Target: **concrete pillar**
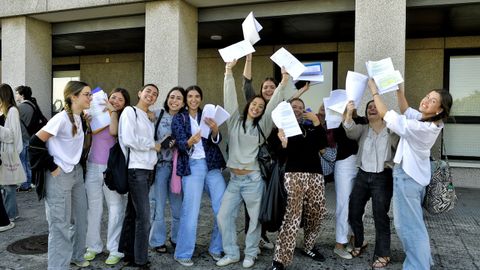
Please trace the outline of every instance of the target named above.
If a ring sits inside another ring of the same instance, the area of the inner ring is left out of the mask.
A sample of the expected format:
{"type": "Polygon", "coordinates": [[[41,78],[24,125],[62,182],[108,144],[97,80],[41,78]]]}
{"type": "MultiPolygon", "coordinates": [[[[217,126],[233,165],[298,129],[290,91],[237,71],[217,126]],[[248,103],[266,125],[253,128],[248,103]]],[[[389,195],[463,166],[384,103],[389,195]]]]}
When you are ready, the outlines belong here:
{"type": "Polygon", "coordinates": [[[197,22],[198,14],[197,9],[181,0],[170,0],[164,1],[146,2],[145,30],[145,64],[144,83],[154,83],[159,86],[160,94],[156,105],[163,104],[167,91],[173,87],[178,85],[185,87],[196,83],[197,77],[197,38],[198,26],[197,22]]]}
{"type": "Polygon", "coordinates": [[[37,100],[45,116],[50,117],[51,113],[52,79],[52,49],[51,24],[49,23],[25,17],[2,18],[1,28],[2,56],[1,66],[2,77],[2,82],[10,85],[13,89],[20,85],[26,85],[32,88],[32,94],[37,100]]]}
{"type": "MultiPolygon", "coordinates": [[[[378,0],[374,1],[368,0],[355,0],[355,71],[365,74],[367,74],[365,63],[369,60],[379,60],[387,57],[391,57],[395,68],[404,76],[405,62],[405,43],[406,21],[406,0],[398,0],[394,1],[386,0],[378,0]]],[[[398,109],[395,92],[391,92],[384,95],[383,98],[389,108],[398,109]]],[[[366,102],[372,98],[367,89],[368,94],[364,95],[363,103],[360,110],[362,116],[366,102]]]]}

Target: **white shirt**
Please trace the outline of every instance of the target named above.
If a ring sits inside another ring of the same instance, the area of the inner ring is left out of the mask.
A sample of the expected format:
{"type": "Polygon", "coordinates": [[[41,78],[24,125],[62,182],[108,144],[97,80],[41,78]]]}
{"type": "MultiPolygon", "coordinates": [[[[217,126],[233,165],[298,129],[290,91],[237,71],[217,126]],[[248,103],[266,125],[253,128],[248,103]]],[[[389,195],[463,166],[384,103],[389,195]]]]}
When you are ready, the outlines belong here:
{"type": "Polygon", "coordinates": [[[394,159],[394,163],[401,164],[406,174],[421,185],[425,186],[429,184],[431,177],[430,158],[430,151],[443,127],[443,122],[438,126],[432,122],[425,122],[419,121],[423,115],[418,111],[411,108],[408,108],[403,115],[399,115],[396,111],[390,110],[385,114],[384,119],[387,123],[387,127],[399,135],[400,139],[394,159]]]}
{"type": "Polygon", "coordinates": [[[84,134],[82,129],[81,118],[79,115],[73,114],[75,124],[77,128],[77,133],[72,137],[72,124],[65,110],[58,113],[48,121],[46,125],[41,130],[53,135],[47,140],[46,145],[49,153],[54,159],[54,163],[58,165],[65,173],[70,173],[79,162],[80,160],[83,147],[84,138],[84,134]]]}
{"type": "MultiPolygon", "coordinates": [[[[190,158],[195,159],[200,159],[205,158],[205,151],[204,151],[202,139],[200,139],[200,140],[198,143],[194,144],[194,150],[190,158]]],[[[193,135],[197,133],[200,129],[199,125],[195,118],[190,115],[189,114],[191,126],[191,134],[193,135]]]]}
{"type": "Polygon", "coordinates": [[[157,154],[154,149],[155,145],[154,138],[154,124],[148,117],[146,112],[136,107],[136,116],[132,107],[128,106],[123,111],[119,120],[119,141],[126,158],[127,160],[127,147],[130,148],[130,152],[129,169],[140,169],[153,170],[154,166],[157,162],[157,154]]]}

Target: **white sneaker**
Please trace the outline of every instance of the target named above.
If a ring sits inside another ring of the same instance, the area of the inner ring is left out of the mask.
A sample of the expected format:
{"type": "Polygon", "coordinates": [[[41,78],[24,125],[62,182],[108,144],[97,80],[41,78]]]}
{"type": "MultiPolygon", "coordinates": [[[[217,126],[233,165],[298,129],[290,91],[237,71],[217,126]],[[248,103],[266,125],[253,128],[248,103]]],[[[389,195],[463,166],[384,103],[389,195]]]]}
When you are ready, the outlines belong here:
{"type": "Polygon", "coordinates": [[[270,249],[268,250],[274,249],[274,245],[273,243],[268,241],[268,242],[263,239],[260,239],[259,246],[261,248],[266,249],[270,249]]]}
{"type": "Polygon", "coordinates": [[[339,248],[334,248],[334,253],[340,257],[344,259],[352,259],[353,257],[345,248],[337,249],[339,248]]]}
{"type": "Polygon", "coordinates": [[[90,262],[86,260],[82,261],[71,261],[71,264],[73,264],[80,268],[82,268],[90,266],[90,262]]]}
{"type": "Polygon", "coordinates": [[[254,257],[246,256],[245,257],[243,261],[243,267],[245,268],[249,268],[253,266],[255,262],[255,258],[254,257]]]}
{"type": "Polygon", "coordinates": [[[3,232],[11,229],[15,227],[15,223],[14,222],[10,222],[9,224],[4,226],[0,226],[0,232],[3,232]]]}
{"type": "Polygon", "coordinates": [[[228,257],[230,256],[225,255],[223,258],[216,262],[216,265],[219,266],[226,266],[230,264],[232,264],[240,261],[239,260],[238,258],[236,259],[228,257]]]}
{"type": "Polygon", "coordinates": [[[189,267],[194,265],[193,260],[192,262],[191,258],[174,258],[177,262],[184,266],[185,266],[189,267]]]}

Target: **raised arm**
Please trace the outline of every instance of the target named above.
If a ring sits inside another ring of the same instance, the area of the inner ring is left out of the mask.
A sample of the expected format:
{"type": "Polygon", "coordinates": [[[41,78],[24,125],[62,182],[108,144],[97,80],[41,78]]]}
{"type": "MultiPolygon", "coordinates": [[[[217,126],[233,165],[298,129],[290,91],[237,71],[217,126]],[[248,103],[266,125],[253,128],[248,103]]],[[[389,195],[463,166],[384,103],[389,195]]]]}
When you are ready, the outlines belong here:
{"type": "Polygon", "coordinates": [[[349,139],[358,140],[360,137],[363,129],[362,125],[358,125],[353,121],[353,117],[352,116],[355,109],[355,106],[354,101],[349,101],[347,105],[345,117],[343,124],[346,134],[349,139]]]}
{"type": "Polygon", "coordinates": [[[397,89],[397,95],[398,103],[400,110],[401,113],[403,114],[409,107],[408,103],[404,94],[404,84],[400,84],[399,89],[398,91],[397,89]]]}
{"type": "Polygon", "coordinates": [[[368,86],[373,97],[375,104],[377,110],[379,114],[382,118],[384,117],[387,111],[387,109],[386,105],[383,101],[379,94],[378,89],[373,79],[371,77],[368,81],[368,86]]]}
{"type": "Polygon", "coordinates": [[[252,60],[252,55],[250,54],[246,56],[246,59],[243,74],[243,90],[246,101],[248,101],[255,96],[255,91],[252,84],[251,64],[252,60]]]}
{"type": "Polygon", "coordinates": [[[288,99],[291,100],[297,98],[301,98],[299,97],[303,95],[303,94],[309,90],[309,86],[310,82],[307,82],[302,88],[297,91],[293,92],[295,93],[288,99]]]}
{"type": "Polygon", "coordinates": [[[232,69],[235,65],[236,64],[236,60],[232,61],[234,62],[230,62],[226,63],[225,67],[224,88],[224,109],[231,115],[237,111],[238,111],[238,103],[235,85],[235,82],[233,76],[232,69]]]}

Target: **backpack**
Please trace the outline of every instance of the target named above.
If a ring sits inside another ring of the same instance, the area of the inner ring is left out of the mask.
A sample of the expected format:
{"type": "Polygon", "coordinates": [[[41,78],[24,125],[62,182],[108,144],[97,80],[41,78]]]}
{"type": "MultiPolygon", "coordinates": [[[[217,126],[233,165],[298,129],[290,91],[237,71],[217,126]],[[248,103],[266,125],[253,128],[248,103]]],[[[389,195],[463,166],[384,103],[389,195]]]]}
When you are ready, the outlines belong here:
{"type": "MultiPolygon", "coordinates": [[[[130,149],[127,147],[127,159],[124,155],[118,140],[110,149],[107,164],[107,169],[103,172],[104,178],[104,183],[110,190],[118,192],[120,194],[126,194],[128,191],[128,169],[130,153],[130,149]]],[[[136,109],[132,106],[135,113],[135,117],[137,118],[137,114],[136,109]]]]}
{"type": "Polygon", "coordinates": [[[39,107],[35,104],[34,105],[31,101],[27,101],[23,103],[25,103],[32,107],[33,111],[32,117],[28,125],[22,120],[22,124],[25,126],[28,133],[31,136],[35,134],[44,126],[45,126],[48,121],[41,111],[39,107]]]}

